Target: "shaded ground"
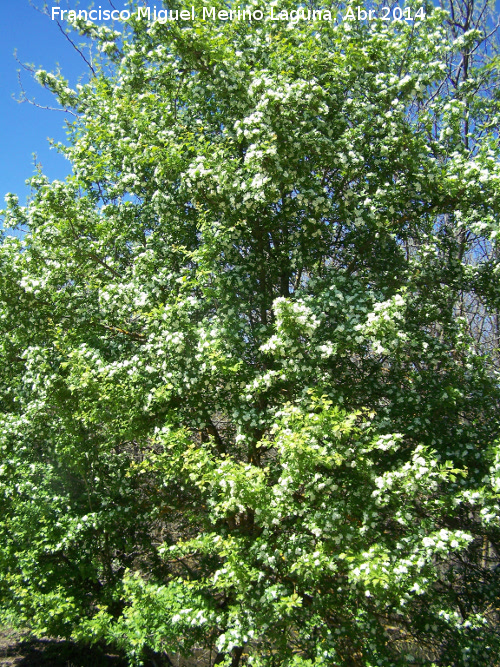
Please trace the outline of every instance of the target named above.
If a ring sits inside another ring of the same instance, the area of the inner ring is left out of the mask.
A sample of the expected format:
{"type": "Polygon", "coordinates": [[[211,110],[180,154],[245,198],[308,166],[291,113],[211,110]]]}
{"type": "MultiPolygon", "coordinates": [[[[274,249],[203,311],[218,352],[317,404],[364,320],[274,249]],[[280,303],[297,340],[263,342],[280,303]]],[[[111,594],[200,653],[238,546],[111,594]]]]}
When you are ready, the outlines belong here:
{"type": "MultiPolygon", "coordinates": [[[[7,628],[0,627],[0,667],[128,667],[127,661],[122,657],[111,651],[83,646],[71,641],[52,639],[36,639],[29,636],[28,632],[20,632],[7,628]]],[[[144,667],[165,667],[169,665],[176,667],[207,667],[213,664],[213,658],[206,651],[195,651],[194,657],[190,660],[185,660],[178,656],[172,656],[171,661],[157,657],[146,662],[144,667]]]]}
{"type": "Polygon", "coordinates": [[[0,627],[0,667],[126,667],[127,663],[116,654],[108,653],[96,648],[83,647],[69,641],[49,639],[42,640],[30,638],[27,633],[20,633],[16,631],[0,627]]]}

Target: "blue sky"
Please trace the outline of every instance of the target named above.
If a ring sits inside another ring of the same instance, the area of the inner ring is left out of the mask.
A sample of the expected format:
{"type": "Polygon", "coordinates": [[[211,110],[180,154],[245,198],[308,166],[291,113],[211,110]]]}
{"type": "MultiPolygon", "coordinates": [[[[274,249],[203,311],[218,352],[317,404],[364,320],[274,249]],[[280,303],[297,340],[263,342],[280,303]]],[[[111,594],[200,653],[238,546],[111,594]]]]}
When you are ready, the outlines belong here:
{"type": "MultiPolygon", "coordinates": [[[[63,142],[66,138],[65,125],[67,114],[60,111],[50,111],[38,108],[27,103],[18,104],[11,95],[19,97],[20,91],[17,71],[20,67],[13,54],[16,49],[19,61],[54,71],[58,62],[62,72],[73,86],[86,71],[86,65],[58,29],[57,24],[31,7],[28,0],[0,0],[2,15],[0,23],[0,209],[3,205],[3,198],[8,191],[19,195],[22,204],[30,190],[24,183],[34,172],[33,152],[37,154],[37,161],[42,164],[43,170],[50,179],[62,179],[71,172],[71,164],[48,145],[47,137],[63,142]]],[[[29,73],[24,72],[21,77],[28,96],[43,106],[55,106],[53,97],[30,79],[29,73]]],[[[40,6],[44,0],[34,0],[40,6]]]]}

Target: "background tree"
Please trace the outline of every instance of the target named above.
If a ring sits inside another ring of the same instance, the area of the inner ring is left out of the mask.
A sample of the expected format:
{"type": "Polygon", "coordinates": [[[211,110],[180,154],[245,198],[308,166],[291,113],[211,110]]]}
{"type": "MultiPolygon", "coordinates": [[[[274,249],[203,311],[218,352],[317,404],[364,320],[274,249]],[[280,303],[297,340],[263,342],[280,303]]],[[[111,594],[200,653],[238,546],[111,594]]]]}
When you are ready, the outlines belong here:
{"type": "Polygon", "coordinates": [[[499,202],[497,60],[477,23],[455,32],[456,16],[418,3],[407,6],[412,21],[255,21],[147,23],[132,16],[123,33],[77,20],[75,27],[99,43],[104,58],[91,82],[72,91],[62,78],[42,71],[36,74],[77,116],[65,151],[75,171],[63,184],[35,176],[33,198],[25,209],[9,195],[5,223],[27,229],[24,240],[5,238],[1,250],[2,426],[0,587],[4,617],[30,623],[36,632],[115,642],[139,665],[148,650],[165,655],[207,649],[211,660],[230,665],[493,665],[498,654],[499,446],[497,357],[463,309],[473,305],[483,319],[496,317],[499,296],[497,242],[499,202]]]}

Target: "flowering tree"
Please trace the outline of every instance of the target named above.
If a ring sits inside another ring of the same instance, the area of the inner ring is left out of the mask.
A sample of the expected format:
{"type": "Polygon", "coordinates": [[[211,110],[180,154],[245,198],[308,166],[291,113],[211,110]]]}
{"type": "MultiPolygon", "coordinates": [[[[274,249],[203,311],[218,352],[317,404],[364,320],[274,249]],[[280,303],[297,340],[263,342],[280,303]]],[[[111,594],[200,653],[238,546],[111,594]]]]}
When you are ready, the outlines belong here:
{"type": "Polygon", "coordinates": [[[102,62],[89,82],[72,91],[62,77],[40,71],[36,76],[76,115],[64,153],[73,163],[74,176],[51,183],[41,174],[32,179],[33,195],[27,208],[8,195],[5,224],[26,229],[24,239],[4,238],[0,256],[1,345],[0,590],[4,617],[30,623],[35,632],[116,643],[139,666],[149,651],[165,656],[205,649],[215,663],[230,665],[487,665],[499,654],[500,457],[498,411],[499,210],[498,120],[500,112],[494,54],[472,3],[469,23],[433,7],[413,3],[411,21],[224,21],[147,22],[132,11],[123,33],[76,18],[74,26],[101,46],[102,62]]]}

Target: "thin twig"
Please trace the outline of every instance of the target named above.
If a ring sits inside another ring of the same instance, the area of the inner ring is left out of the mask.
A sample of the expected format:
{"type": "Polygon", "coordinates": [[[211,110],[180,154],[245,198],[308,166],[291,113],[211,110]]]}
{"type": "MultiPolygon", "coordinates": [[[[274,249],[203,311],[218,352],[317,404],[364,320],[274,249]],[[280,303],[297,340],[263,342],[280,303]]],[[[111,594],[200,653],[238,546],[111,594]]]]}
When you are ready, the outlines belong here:
{"type": "MultiPolygon", "coordinates": [[[[76,118],[79,116],[74,112],[67,108],[62,108],[52,107],[44,105],[37,103],[34,99],[30,99],[27,94],[22,83],[21,74],[18,70],[18,80],[21,93],[21,99],[17,99],[13,96],[16,101],[21,104],[26,102],[40,109],[48,110],[53,111],[58,111],[70,114],[76,118]]],[[[23,65],[24,69],[29,70],[25,65],[23,65]]]]}
{"type": "Polygon", "coordinates": [[[83,59],[90,69],[94,77],[98,77],[91,63],[85,56],[78,46],[73,41],[69,36],[69,34],[62,27],[59,21],[55,20],[59,29],[64,36],[70,43],[83,59]]]}

